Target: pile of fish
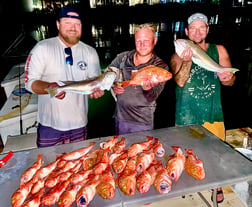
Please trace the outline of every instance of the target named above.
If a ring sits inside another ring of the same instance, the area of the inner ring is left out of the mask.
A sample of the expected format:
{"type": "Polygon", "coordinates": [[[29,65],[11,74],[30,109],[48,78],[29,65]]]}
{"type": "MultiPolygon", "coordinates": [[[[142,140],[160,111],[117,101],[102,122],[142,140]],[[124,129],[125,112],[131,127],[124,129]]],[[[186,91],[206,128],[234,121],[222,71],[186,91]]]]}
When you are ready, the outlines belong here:
{"type": "Polygon", "coordinates": [[[95,142],[90,142],[89,146],[75,150],[71,152],[62,154],[56,157],[56,160],[44,166],[41,153],[37,157],[37,161],[29,168],[24,171],[20,179],[20,186],[12,195],[11,202],[13,207],[44,206],[51,206],[55,204],[61,207],[71,206],[75,202],[78,207],[88,206],[96,194],[105,199],[113,199],[115,195],[115,190],[117,186],[125,195],[131,196],[135,195],[136,189],[141,193],[146,193],[150,188],[153,185],[157,191],[162,194],[170,192],[172,187],[172,180],[177,181],[184,169],[190,175],[197,179],[203,179],[205,175],[203,166],[203,162],[193,155],[193,150],[186,148],[187,156],[183,155],[181,147],[171,146],[175,153],[170,155],[164,167],[162,160],[165,154],[165,150],[160,142],[158,138],[147,136],[147,140],[130,145],[127,150],[124,136],[119,141],[119,136],[114,136],[107,141],[100,144],[98,149],[93,149],[95,142]]]}

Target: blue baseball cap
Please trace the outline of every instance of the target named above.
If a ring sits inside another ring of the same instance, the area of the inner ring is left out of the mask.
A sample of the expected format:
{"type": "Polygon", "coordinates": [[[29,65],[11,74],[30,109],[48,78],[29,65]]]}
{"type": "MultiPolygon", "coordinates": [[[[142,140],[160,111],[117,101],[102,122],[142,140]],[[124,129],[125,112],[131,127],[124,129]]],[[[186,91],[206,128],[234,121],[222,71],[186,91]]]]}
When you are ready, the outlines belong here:
{"type": "Polygon", "coordinates": [[[66,6],[62,8],[59,12],[58,19],[63,18],[73,18],[81,20],[82,16],[81,18],[81,14],[79,10],[75,8],[68,6],[66,6]],[[68,13],[73,12],[77,14],[78,15],[71,15],[68,13]]]}

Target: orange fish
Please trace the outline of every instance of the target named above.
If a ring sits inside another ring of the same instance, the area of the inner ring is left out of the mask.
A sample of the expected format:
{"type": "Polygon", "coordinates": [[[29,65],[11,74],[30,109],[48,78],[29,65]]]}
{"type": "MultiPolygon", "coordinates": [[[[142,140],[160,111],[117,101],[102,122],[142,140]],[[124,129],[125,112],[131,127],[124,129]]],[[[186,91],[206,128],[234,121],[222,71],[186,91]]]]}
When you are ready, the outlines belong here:
{"type": "Polygon", "coordinates": [[[151,150],[141,152],[137,157],[136,164],[136,169],[138,173],[140,173],[148,168],[155,158],[155,154],[154,153],[151,148],[151,150]]]}
{"type": "Polygon", "coordinates": [[[83,159],[83,169],[85,170],[89,170],[93,168],[97,163],[99,163],[102,158],[104,151],[103,149],[99,148],[99,149],[91,151],[90,153],[86,154],[84,158],[83,159]]]}
{"type": "Polygon", "coordinates": [[[168,174],[173,180],[177,181],[181,175],[184,169],[185,161],[185,157],[182,152],[181,148],[176,146],[172,146],[172,148],[175,153],[172,155],[170,155],[167,161],[166,167],[168,174]]]}
{"type": "Polygon", "coordinates": [[[38,180],[37,182],[33,184],[31,191],[31,194],[35,194],[39,192],[43,187],[44,189],[45,183],[45,179],[41,179],[43,180],[38,180]]]}
{"type": "Polygon", "coordinates": [[[151,144],[152,140],[153,142],[153,137],[151,137],[147,136],[147,141],[139,142],[140,143],[135,143],[130,146],[128,150],[128,156],[131,157],[136,156],[136,155],[144,150],[148,149],[151,144]]]}
{"type": "Polygon", "coordinates": [[[162,161],[159,161],[155,160],[147,170],[145,170],[137,176],[136,185],[136,187],[140,193],[146,193],[154,182],[154,181],[156,177],[157,172],[157,168],[161,167],[162,165],[162,161]]]}
{"type": "Polygon", "coordinates": [[[96,175],[93,179],[86,183],[78,192],[75,199],[76,201],[77,207],[88,207],[89,204],[93,199],[96,193],[96,188],[99,183],[100,183],[99,176],[100,175],[96,175]]]}
{"type": "Polygon", "coordinates": [[[54,205],[57,201],[58,203],[59,198],[64,191],[68,188],[70,181],[68,180],[63,182],[57,183],[57,185],[56,186],[50,189],[45,193],[41,199],[41,203],[46,206],[50,206],[54,205]]]}
{"type": "Polygon", "coordinates": [[[114,177],[111,171],[109,166],[104,173],[100,176],[100,181],[101,181],[97,187],[96,188],[97,192],[102,198],[107,199],[113,199],[115,195],[115,182],[114,177]]]}
{"type": "Polygon", "coordinates": [[[33,185],[33,183],[31,179],[30,181],[29,181],[25,184],[23,185],[14,192],[11,198],[12,207],[18,207],[22,206],[22,205],[28,196],[30,192],[33,185]]]}
{"type": "Polygon", "coordinates": [[[135,156],[130,158],[129,158],[124,169],[125,170],[130,170],[135,171],[136,170],[136,166],[137,156],[135,156]]]}
{"type": "Polygon", "coordinates": [[[127,151],[126,150],[123,154],[116,158],[114,162],[112,163],[112,167],[115,173],[119,174],[120,173],[123,171],[127,163],[128,157],[127,151]]]}
{"type": "Polygon", "coordinates": [[[193,154],[193,150],[191,149],[185,149],[185,150],[187,154],[185,164],[185,170],[188,174],[196,179],[201,180],[205,178],[205,171],[203,167],[203,163],[202,160],[198,159],[198,157],[193,154]]]}
{"type": "Polygon", "coordinates": [[[43,178],[47,177],[56,167],[59,160],[58,158],[56,161],[52,162],[45,166],[40,168],[40,170],[39,168],[35,174],[32,179],[33,183],[37,182],[39,180],[43,180],[43,178]]]}
{"type": "Polygon", "coordinates": [[[73,160],[78,159],[87,154],[93,147],[96,143],[94,142],[90,142],[88,147],[86,147],[76,150],[73,151],[64,155],[63,155],[61,159],[66,160],[73,160]]]}
{"type": "Polygon", "coordinates": [[[78,184],[71,185],[69,189],[63,192],[59,198],[58,203],[58,207],[71,207],[75,200],[75,198],[77,193],[81,188],[83,186],[88,182],[89,178],[86,177],[86,178],[82,180],[83,181],[76,183],[78,184]]]}
{"type": "Polygon", "coordinates": [[[157,137],[156,139],[155,137],[154,142],[151,147],[153,150],[153,151],[157,157],[163,157],[165,154],[165,150],[162,145],[159,141],[157,137]]]}
{"type": "Polygon", "coordinates": [[[164,194],[170,192],[172,187],[172,182],[168,174],[166,169],[162,167],[158,169],[157,168],[156,177],[154,181],[154,186],[157,191],[162,194],[164,194]]]}
{"type": "Polygon", "coordinates": [[[41,201],[40,203],[41,198],[43,195],[45,191],[45,188],[41,188],[40,191],[33,195],[27,200],[25,202],[22,206],[23,207],[40,207],[41,205],[41,201]]]}
{"type": "Polygon", "coordinates": [[[31,180],[34,175],[37,171],[43,164],[42,158],[42,154],[39,154],[37,157],[37,161],[29,168],[23,172],[22,176],[21,174],[20,182],[20,186],[25,184],[26,183],[30,180],[31,180]]]}
{"type": "Polygon", "coordinates": [[[120,153],[124,150],[126,145],[125,141],[125,137],[122,137],[120,141],[119,141],[113,146],[112,151],[115,153],[120,153]]]}
{"type": "Polygon", "coordinates": [[[113,138],[112,138],[105,142],[100,143],[100,148],[104,149],[108,149],[107,148],[111,150],[117,142],[118,140],[119,135],[118,137],[118,135],[114,135],[113,138]]]}
{"type": "Polygon", "coordinates": [[[89,177],[93,172],[92,168],[91,170],[83,170],[78,172],[74,174],[70,177],[71,183],[72,184],[76,184],[83,181],[85,179],[89,177]]]}
{"type": "Polygon", "coordinates": [[[137,85],[143,85],[144,82],[149,81],[157,83],[157,82],[159,83],[164,82],[172,78],[172,74],[166,70],[160,67],[159,67],[151,65],[141,69],[136,72],[132,72],[131,79],[132,80],[128,80],[121,82],[122,87],[124,88],[130,85],[136,86],[137,85]]]}
{"type": "Polygon", "coordinates": [[[120,175],[119,174],[116,180],[116,183],[120,190],[126,195],[130,196],[135,195],[136,183],[136,176],[137,172],[135,171],[128,170],[124,170],[120,175]]]}
{"type": "Polygon", "coordinates": [[[105,171],[109,164],[109,153],[110,149],[108,148],[104,150],[104,153],[100,162],[96,164],[93,168],[93,172],[97,175],[104,173],[102,172],[105,171]]]}

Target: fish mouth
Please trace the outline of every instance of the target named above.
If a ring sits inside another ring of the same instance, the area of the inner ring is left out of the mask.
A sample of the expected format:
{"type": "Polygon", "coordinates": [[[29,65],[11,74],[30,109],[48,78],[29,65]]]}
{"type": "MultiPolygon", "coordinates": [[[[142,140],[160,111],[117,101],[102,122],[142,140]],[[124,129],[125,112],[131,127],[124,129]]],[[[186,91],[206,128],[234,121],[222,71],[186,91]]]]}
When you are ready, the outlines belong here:
{"type": "Polygon", "coordinates": [[[85,197],[83,196],[81,196],[78,201],[78,207],[87,207],[87,203],[85,197]]]}
{"type": "Polygon", "coordinates": [[[165,182],[163,182],[160,184],[160,188],[159,188],[161,193],[166,193],[170,192],[171,189],[169,184],[165,182]]]}

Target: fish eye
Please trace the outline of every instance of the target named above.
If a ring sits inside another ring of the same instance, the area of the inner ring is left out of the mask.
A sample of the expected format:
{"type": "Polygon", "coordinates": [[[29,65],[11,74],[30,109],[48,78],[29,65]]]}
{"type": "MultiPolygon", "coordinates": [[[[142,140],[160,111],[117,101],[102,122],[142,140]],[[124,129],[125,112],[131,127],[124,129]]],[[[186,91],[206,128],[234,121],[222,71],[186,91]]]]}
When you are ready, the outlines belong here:
{"type": "Polygon", "coordinates": [[[86,206],[86,201],[85,197],[81,196],[78,202],[80,205],[85,206],[86,206]]]}

